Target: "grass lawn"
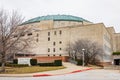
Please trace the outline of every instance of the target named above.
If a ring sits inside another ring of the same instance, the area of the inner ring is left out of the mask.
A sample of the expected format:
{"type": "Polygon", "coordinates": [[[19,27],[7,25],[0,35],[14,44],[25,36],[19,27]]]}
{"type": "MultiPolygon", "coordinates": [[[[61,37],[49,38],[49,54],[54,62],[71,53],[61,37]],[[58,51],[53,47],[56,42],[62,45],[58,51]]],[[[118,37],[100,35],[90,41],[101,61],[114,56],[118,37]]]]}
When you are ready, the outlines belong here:
{"type": "MultiPolygon", "coordinates": [[[[65,67],[64,66],[60,66],[56,67],[57,66],[53,67],[44,67],[36,66],[32,66],[30,67],[21,67],[19,68],[15,67],[17,68],[13,67],[6,67],[6,71],[5,74],[18,74],[31,73],[38,72],[49,71],[53,70],[64,69],[65,67]]],[[[0,67],[0,69],[1,69],[1,68],[0,67]]]]}

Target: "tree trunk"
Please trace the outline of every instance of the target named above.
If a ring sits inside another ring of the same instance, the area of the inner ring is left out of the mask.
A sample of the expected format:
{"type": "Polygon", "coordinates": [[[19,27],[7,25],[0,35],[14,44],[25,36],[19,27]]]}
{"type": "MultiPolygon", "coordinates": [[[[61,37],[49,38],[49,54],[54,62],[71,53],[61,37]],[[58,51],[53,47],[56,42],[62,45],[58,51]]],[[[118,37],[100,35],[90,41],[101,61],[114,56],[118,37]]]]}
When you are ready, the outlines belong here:
{"type": "Polygon", "coordinates": [[[5,72],[5,61],[6,63],[5,58],[5,51],[2,56],[2,61],[1,59],[2,63],[2,64],[0,72],[5,72]]]}

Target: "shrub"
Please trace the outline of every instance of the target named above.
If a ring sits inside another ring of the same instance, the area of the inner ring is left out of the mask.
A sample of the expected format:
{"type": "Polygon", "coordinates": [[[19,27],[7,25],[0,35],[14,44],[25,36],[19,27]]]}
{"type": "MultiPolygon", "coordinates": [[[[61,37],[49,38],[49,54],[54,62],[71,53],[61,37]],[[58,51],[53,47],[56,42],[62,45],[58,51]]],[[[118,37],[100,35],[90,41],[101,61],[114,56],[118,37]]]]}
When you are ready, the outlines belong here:
{"type": "Polygon", "coordinates": [[[30,65],[26,64],[6,64],[7,67],[28,67],[30,65]]]}
{"type": "Polygon", "coordinates": [[[18,64],[18,59],[14,59],[13,62],[13,64],[18,64]]]}
{"type": "Polygon", "coordinates": [[[83,61],[81,60],[75,60],[77,61],[77,65],[82,65],[83,63],[83,61]]]}
{"type": "Polygon", "coordinates": [[[39,66],[62,66],[62,60],[55,60],[54,62],[48,63],[38,63],[39,66]]]}
{"type": "Polygon", "coordinates": [[[54,62],[54,66],[62,66],[62,60],[55,60],[54,62]]]}
{"type": "Polygon", "coordinates": [[[30,59],[30,64],[33,66],[37,65],[37,59],[30,59]]]}
{"type": "Polygon", "coordinates": [[[54,63],[38,63],[39,66],[54,66],[54,63]]]}
{"type": "Polygon", "coordinates": [[[113,55],[120,55],[120,52],[113,52],[113,55]]]}
{"type": "Polygon", "coordinates": [[[0,66],[2,66],[2,63],[0,61],[0,66]]]}

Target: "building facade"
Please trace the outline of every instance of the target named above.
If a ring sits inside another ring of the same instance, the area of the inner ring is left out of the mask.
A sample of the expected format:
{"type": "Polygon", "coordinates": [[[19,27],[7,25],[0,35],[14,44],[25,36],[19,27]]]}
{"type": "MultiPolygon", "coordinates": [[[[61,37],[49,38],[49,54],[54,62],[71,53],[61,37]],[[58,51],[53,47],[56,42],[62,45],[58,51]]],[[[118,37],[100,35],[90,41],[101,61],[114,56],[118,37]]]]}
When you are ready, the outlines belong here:
{"type": "Polygon", "coordinates": [[[31,42],[32,48],[32,49],[28,50],[33,54],[35,54],[35,56],[31,56],[38,59],[38,61],[48,61],[58,59],[62,59],[63,61],[67,61],[69,57],[69,55],[66,49],[68,46],[68,44],[73,43],[78,40],[81,39],[86,39],[97,42],[98,43],[102,46],[104,51],[103,56],[101,60],[101,62],[106,63],[111,62],[112,58],[112,52],[115,51],[120,51],[120,33],[115,33],[114,28],[112,27],[107,27],[102,23],[93,23],[82,18],[74,16],[68,15],[46,15],[48,16],[43,16],[31,19],[25,22],[21,25],[21,27],[25,27],[31,29],[31,31],[23,36],[24,37],[34,37],[33,42],[32,44],[31,42]]]}

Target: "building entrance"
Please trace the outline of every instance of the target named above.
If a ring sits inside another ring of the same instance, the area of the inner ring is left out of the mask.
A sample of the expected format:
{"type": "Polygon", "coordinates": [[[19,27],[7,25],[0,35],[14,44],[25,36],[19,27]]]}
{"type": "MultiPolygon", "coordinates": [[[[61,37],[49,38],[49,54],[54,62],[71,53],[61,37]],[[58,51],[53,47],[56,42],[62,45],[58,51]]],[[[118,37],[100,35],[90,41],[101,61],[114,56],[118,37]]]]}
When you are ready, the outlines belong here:
{"type": "Polygon", "coordinates": [[[120,65],[120,59],[114,59],[114,65],[120,65]]]}

